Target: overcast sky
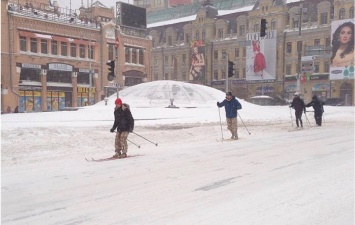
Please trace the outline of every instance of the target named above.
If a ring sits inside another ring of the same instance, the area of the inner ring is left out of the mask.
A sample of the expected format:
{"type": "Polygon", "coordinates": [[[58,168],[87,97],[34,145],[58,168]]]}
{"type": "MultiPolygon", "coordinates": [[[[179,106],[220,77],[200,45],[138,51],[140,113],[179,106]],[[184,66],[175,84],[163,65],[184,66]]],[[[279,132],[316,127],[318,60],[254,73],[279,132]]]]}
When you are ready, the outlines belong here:
{"type": "MultiPolygon", "coordinates": [[[[73,9],[79,9],[83,1],[84,6],[87,7],[87,4],[88,0],[60,0],[62,1],[57,1],[60,7],[64,8],[67,7],[73,9]]],[[[101,0],[98,2],[100,2],[106,6],[106,7],[110,8],[111,6],[115,6],[116,2],[116,0],[101,0]]],[[[133,4],[133,0],[122,0],[118,2],[124,2],[128,3],[133,4]]],[[[93,3],[97,1],[96,0],[92,0],[93,3]]],[[[91,0],[89,0],[89,4],[91,4],[91,0]]],[[[52,2],[54,1],[52,0],[51,0],[52,2]]]]}

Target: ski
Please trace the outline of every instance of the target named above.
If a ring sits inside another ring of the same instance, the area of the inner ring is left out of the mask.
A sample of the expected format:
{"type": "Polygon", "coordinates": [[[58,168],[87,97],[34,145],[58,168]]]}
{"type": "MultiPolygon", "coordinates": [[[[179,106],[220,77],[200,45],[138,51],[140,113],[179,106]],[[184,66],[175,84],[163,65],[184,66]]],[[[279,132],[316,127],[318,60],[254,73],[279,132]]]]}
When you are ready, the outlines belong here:
{"type": "Polygon", "coordinates": [[[136,154],[138,155],[127,155],[127,157],[123,158],[119,158],[111,157],[107,158],[95,159],[91,157],[91,159],[89,159],[85,158],[86,161],[91,162],[100,162],[109,161],[121,159],[130,158],[138,156],[142,156],[140,155],[136,154]]]}
{"type": "Polygon", "coordinates": [[[216,139],[217,142],[227,142],[236,141],[240,139],[216,139]]]}

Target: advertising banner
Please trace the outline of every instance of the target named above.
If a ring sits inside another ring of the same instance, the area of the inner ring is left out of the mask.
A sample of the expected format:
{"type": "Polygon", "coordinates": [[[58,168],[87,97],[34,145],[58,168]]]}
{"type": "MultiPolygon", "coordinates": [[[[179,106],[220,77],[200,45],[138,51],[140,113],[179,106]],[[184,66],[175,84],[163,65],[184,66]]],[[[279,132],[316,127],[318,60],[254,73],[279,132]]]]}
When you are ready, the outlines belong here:
{"type": "Polygon", "coordinates": [[[248,33],[246,37],[250,44],[246,46],[246,80],[251,81],[258,81],[256,80],[262,81],[275,80],[276,76],[276,42],[277,34],[276,30],[271,30],[273,31],[268,31],[265,37],[260,37],[260,33],[248,33]]]}
{"type": "Polygon", "coordinates": [[[354,79],[354,19],[348,19],[342,20],[332,21],[331,26],[331,38],[332,48],[330,62],[330,80],[354,79]]]}
{"type": "Polygon", "coordinates": [[[191,64],[189,74],[189,81],[192,83],[204,84],[205,80],[205,66],[206,68],[205,59],[205,46],[203,40],[198,40],[200,41],[195,41],[191,42],[190,50],[191,54],[190,60],[191,64]]]}

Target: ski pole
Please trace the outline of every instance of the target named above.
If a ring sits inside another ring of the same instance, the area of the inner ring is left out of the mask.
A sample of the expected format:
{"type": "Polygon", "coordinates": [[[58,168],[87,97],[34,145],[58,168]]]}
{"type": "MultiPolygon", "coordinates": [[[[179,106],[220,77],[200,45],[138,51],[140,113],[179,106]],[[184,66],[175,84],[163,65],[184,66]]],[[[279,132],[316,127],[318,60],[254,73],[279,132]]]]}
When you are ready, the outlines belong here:
{"type": "Polygon", "coordinates": [[[224,139],[223,136],[222,126],[221,121],[220,108],[218,107],[219,114],[220,126],[221,130],[222,140],[224,139]]]}
{"type": "Polygon", "coordinates": [[[290,113],[292,126],[293,128],[293,124],[292,111],[290,106],[290,113]]]}
{"type": "Polygon", "coordinates": [[[250,135],[251,134],[245,125],[239,113],[238,114],[238,115],[242,122],[244,126],[249,134],[250,135]]]}
{"type": "Polygon", "coordinates": [[[133,144],[137,146],[139,149],[140,147],[141,146],[133,142],[128,139],[126,140],[133,144]]]}
{"type": "Polygon", "coordinates": [[[158,145],[158,143],[155,143],[140,135],[134,132],[131,132],[142,138],[156,145],[157,147],[158,145]]]}

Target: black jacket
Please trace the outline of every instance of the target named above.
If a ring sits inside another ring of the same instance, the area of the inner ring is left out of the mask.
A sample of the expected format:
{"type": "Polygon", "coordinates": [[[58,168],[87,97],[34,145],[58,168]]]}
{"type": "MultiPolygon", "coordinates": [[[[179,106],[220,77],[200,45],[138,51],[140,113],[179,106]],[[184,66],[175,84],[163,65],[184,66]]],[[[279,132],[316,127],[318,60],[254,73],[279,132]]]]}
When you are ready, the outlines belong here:
{"type": "Polygon", "coordinates": [[[292,102],[291,107],[295,109],[295,111],[299,112],[304,111],[306,111],[305,106],[305,104],[303,100],[298,96],[294,97],[294,98],[292,102]]]}
{"type": "Polygon", "coordinates": [[[314,106],[313,107],[313,108],[316,114],[321,114],[325,111],[324,110],[323,108],[324,102],[316,97],[313,97],[311,102],[306,105],[306,107],[314,106]]]}
{"type": "Polygon", "coordinates": [[[121,107],[115,109],[114,113],[115,119],[114,123],[112,128],[113,130],[117,128],[117,132],[132,132],[134,128],[134,120],[132,115],[130,111],[129,105],[124,103],[121,107]]]}

